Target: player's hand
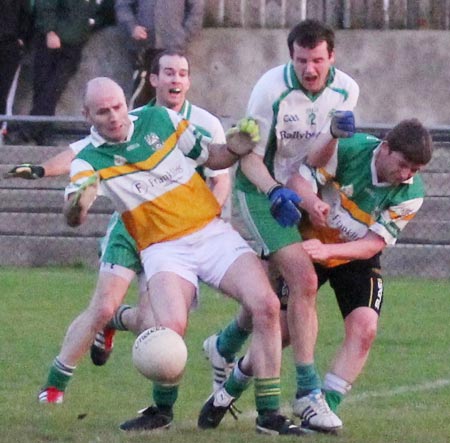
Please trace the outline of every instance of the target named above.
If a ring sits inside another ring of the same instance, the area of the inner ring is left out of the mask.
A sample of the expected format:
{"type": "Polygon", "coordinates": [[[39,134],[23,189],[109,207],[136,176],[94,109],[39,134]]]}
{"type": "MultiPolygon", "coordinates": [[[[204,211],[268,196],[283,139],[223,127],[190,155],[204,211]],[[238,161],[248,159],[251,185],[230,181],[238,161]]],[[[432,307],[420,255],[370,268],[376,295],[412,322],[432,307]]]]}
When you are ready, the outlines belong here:
{"type": "Polygon", "coordinates": [[[299,224],[301,217],[301,213],[298,206],[302,199],[293,191],[285,187],[278,185],[271,189],[267,194],[271,204],[270,210],[272,215],[282,227],[289,227],[299,224]]]}
{"type": "Polygon", "coordinates": [[[228,151],[237,156],[240,157],[249,153],[253,150],[256,144],[260,139],[259,125],[255,119],[247,117],[238,121],[236,125],[228,130],[226,134],[228,151]]]}
{"type": "Polygon", "coordinates": [[[45,169],[42,166],[25,163],[13,167],[13,168],[6,173],[2,176],[7,179],[8,178],[19,178],[32,180],[30,179],[36,179],[44,177],[45,173],[45,169]]]}
{"type": "Polygon", "coordinates": [[[95,173],[83,182],[75,193],[71,200],[71,207],[79,206],[82,210],[87,211],[90,207],[94,201],[97,195],[99,181],[99,177],[97,173],[95,173]]]}
{"type": "Polygon", "coordinates": [[[353,136],[355,132],[355,120],[354,115],[352,111],[335,111],[331,121],[330,131],[333,138],[348,138],[353,136]]]}
{"type": "Polygon", "coordinates": [[[325,227],[327,226],[327,218],[330,211],[330,205],[318,198],[317,199],[312,206],[312,208],[308,212],[309,217],[312,224],[316,226],[325,227]]]}
{"type": "Polygon", "coordinates": [[[86,219],[88,210],[94,201],[97,195],[99,181],[99,177],[97,173],[95,173],[82,183],[81,185],[75,193],[69,196],[69,200],[64,207],[64,213],[68,225],[72,227],[76,227],[83,223],[86,219]]]}
{"type": "Polygon", "coordinates": [[[313,262],[324,263],[330,258],[331,258],[329,252],[329,248],[318,239],[309,239],[311,240],[306,240],[302,242],[302,246],[309,256],[313,262]]]}

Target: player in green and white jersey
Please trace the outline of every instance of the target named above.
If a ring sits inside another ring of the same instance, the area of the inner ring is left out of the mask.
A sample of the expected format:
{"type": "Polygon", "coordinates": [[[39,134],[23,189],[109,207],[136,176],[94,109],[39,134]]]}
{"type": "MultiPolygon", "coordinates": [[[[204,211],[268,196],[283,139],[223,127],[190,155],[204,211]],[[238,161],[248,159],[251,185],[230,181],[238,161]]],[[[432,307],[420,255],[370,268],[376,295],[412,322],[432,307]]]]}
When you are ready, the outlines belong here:
{"type": "MultiPolygon", "coordinates": [[[[165,106],[178,112],[185,118],[189,120],[205,134],[211,137],[214,143],[225,143],[225,136],[223,128],[218,118],[201,108],[192,104],[185,98],[190,86],[189,63],[184,54],[178,51],[164,51],[156,59],[151,71],[152,80],[156,89],[156,98],[148,106],[165,106]]],[[[135,274],[139,274],[143,271],[135,242],[125,228],[120,217],[116,212],[111,218],[106,234],[101,243],[100,273],[104,274],[107,281],[113,280],[108,286],[113,289],[121,290],[122,285],[113,283],[115,278],[124,279],[131,282],[135,274]]],[[[67,174],[72,160],[81,149],[82,145],[75,143],[66,150],[46,161],[41,165],[18,165],[10,171],[9,175],[32,179],[67,174]]],[[[206,181],[221,206],[227,202],[230,189],[230,177],[227,169],[213,171],[207,168],[199,168],[199,171],[206,181]]],[[[96,365],[104,365],[112,350],[115,329],[107,328],[98,333],[91,349],[91,358],[96,365]]],[[[128,310],[128,306],[123,305],[114,317],[116,328],[136,330],[136,312],[128,310]]],[[[140,289],[145,291],[145,284],[139,284],[140,289]]],[[[55,367],[57,372],[60,365],[56,363],[55,367]]],[[[66,369],[64,373],[72,373],[66,369]]]]}
{"type": "MultiPolygon", "coordinates": [[[[317,281],[312,262],[302,247],[297,225],[300,219],[300,197],[286,186],[287,179],[304,163],[315,165],[324,165],[335,150],[337,138],[353,136],[354,130],[353,110],[356,105],[359,93],[359,86],[350,76],[335,68],[334,31],[316,20],[306,20],[295,26],[290,32],[287,41],[291,59],[287,64],[271,69],[260,78],[252,90],[246,113],[258,120],[261,128],[261,140],[253,152],[241,159],[236,176],[234,197],[239,209],[239,217],[233,221],[242,231],[244,238],[249,239],[259,255],[267,260],[270,267],[281,273],[291,289],[288,310],[291,336],[297,376],[296,402],[305,406],[299,415],[304,422],[314,429],[329,431],[341,428],[342,422],[328,407],[321,392],[321,380],[314,365],[314,352],[318,328],[316,305],[317,281]]],[[[204,349],[214,368],[214,379],[219,382],[229,371],[232,356],[248,334],[245,313],[242,313],[217,336],[210,336],[204,343],[204,349]]],[[[219,386],[215,383],[215,391],[219,386]]]]}
{"type": "MultiPolygon", "coordinates": [[[[421,207],[425,193],[422,179],[419,172],[432,158],[432,141],[429,133],[417,119],[402,121],[391,130],[383,141],[369,134],[356,134],[353,138],[339,140],[338,148],[327,164],[320,168],[300,166],[298,173],[292,174],[287,183],[303,200],[303,207],[307,214],[302,218],[300,229],[303,239],[302,246],[313,262],[320,286],[328,281],[333,289],[345,324],[345,337],[334,358],[330,369],[325,376],[323,388],[328,405],[335,411],[363,369],[376,335],[384,295],[380,259],[381,253],[386,246],[395,244],[401,232],[421,207]]],[[[278,293],[282,308],[281,320],[284,346],[289,345],[290,337],[287,315],[289,288],[280,277],[278,282],[278,293]]],[[[252,371],[241,359],[241,369],[248,373],[252,371]]],[[[298,402],[293,405],[296,416],[298,402]]]]}
{"type": "MultiPolygon", "coordinates": [[[[110,79],[96,78],[88,83],[84,101],[86,118],[93,126],[91,137],[85,141],[86,146],[71,164],[71,185],[66,188],[67,200],[63,211],[69,225],[76,226],[84,222],[99,187],[105,195],[112,199],[122,216],[123,222],[137,244],[145,271],[152,309],[159,325],[170,327],[183,336],[187,326],[188,310],[195,298],[199,278],[215,286],[240,302],[251,312],[255,338],[251,344],[251,360],[255,375],[255,401],[258,414],[256,425],[257,431],[269,434],[303,435],[305,432],[279,413],[280,395],[281,338],[279,320],[279,304],[261,264],[244,241],[231,226],[218,218],[220,207],[189,159],[213,168],[230,166],[241,156],[250,152],[259,136],[255,120],[245,119],[234,129],[228,132],[226,145],[214,145],[172,110],[160,107],[141,109],[133,119],[124,112],[125,101],[122,89],[110,79]],[[242,266],[249,271],[244,276],[241,272],[242,266]]],[[[138,417],[122,424],[120,428],[127,431],[161,429],[169,427],[173,418],[173,406],[176,401],[178,386],[154,384],[158,390],[158,400],[138,417]]],[[[79,324],[84,323],[84,337],[80,337],[84,346],[101,321],[111,315],[108,310],[120,300],[107,301],[105,295],[94,297],[88,309],[75,320],[79,324]]],[[[149,326],[143,321],[141,331],[149,326]]]]}
{"type": "MultiPolygon", "coordinates": [[[[364,367],[377,332],[378,322],[383,300],[383,281],[380,266],[380,254],[387,245],[394,245],[405,226],[416,214],[422,204],[425,193],[422,179],[418,173],[432,158],[432,142],[429,133],[417,119],[402,121],[389,132],[383,141],[367,134],[356,134],[353,138],[339,141],[338,149],[327,165],[322,168],[301,167],[300,174],[292,176],[288,184],[303,198],[305,210],[310,215],[301,222],[301,232],[304,239],[303,247],[314,262],[320,286],[328,280],[333,289],[345,324],[345,337],[324,380],[324,389],[328,403],[334,412],[364,367]],[[305,184],[305,178],[312,186],[305,184]]],[[[283,291],[286,297],[290,291],[283,291]]]]}
{"type": "MultiPolygon", "coordinates": [[[[177,112],[197,128],[204,134],[210,137],[214,143],[221,144],[225,143],[225,134],[219,119],[207,111],[189,102],[186,97],[190,87],[189,61],[183,52],[168,50],[159,54],[154,61],[150,71],[150,81],[156,92],[156,98],[145,106],[164,106],[177,112]]],[[[134,241],[124,226],[120,217],[116,215],[112,217],[101,246],[101,262],[108,264],[120,265],[138,274],[142,271],[139,254],[134,241]]],[[[140,305],[137,309],[123,304],[114,316],[110,325],[98,333],[91,348],[91,357],[94,364],[99,365],[105,364],[110,355],[113,348],[113,339],[116,330],[126,330],[137,331],[137,318],[138,312],[146,312],[151,316],[151,307],[140,305]]],[[[202,167],[198,171],[207,182],[222,208],[227,202],[231,185],[228,169],[214,170],[202,167]]]]}

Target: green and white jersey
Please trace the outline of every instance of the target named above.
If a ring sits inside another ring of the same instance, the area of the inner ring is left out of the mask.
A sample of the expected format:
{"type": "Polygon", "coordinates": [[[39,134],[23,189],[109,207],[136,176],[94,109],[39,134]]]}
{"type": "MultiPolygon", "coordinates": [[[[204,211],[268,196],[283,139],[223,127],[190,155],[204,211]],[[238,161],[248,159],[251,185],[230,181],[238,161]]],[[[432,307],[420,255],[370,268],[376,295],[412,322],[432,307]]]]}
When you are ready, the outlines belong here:
{"type": "MultiPolygon", "coordinates": [[[[219,144],[226,144],[226,139],[223,127],[219,119],[209,112],[204,109],[192,104],[186,99],[179,113],[179,114],[193,125],[200,131],[212,139],[212,143],[219,144]]],[[[203,177],[212,177],[224,174],[228,174],[228,169],[214,170],[204,167],[200,173],[203,177]]],[[[155,100],[152,100],[148,106],[155,106],[155,100]]]]}
{"type": "Polygon", "coordinates": [[[112,200],[128,231],[135,240],[139,251],[157,242],[175,239],[196,231],[200,229],[220,214],[220,208],[212,193],[195,170],[195,166],[202,164],[207,160],[210,139],[203,135],[175,112],[161,107],[144,107],[131,113],[135,118],[131,126],[128,139],[125,143],[109,144],[93,130],[90,136],[79,142],[83,147],[71,166],[71,183],[66,190],[66,194],[73,192],[90,176],[96,171],[100,176],[102,192],[112,200]]]}
{"type": "MultiPolygon", "coordinates": [[[[258,120],[260,126],[261,140],[253,151],[263,157],[269,171],[275,179],[284,185],[292,173],[296,172],[307,156],[316,146],[321,147],[327,144],[332,138],[330,131],[331,116],[335,110],[353,110],[356,105],[359,94],[359,88],[357,84],[351,77],[339,70],[332,68],[325,88],[320,93],[312,94],[304,89],[297,78],[292,63],[290,62],[285,65],[279,66],[270,70],[262,76],[253,89],[247,108],[247,115],[258,120]]],[[[245,191],[251,191],[255,188],[242,174],[238,174],[238,189],[245,191]]]]}
{"type": "MultiPolygon", "coordinates": [[[[336,243],[353,241],[364,237],[370,230],[382,237],[388,246],[395,243],[401,231],[415,215],[422,205],[425,191],[422,179],[419,174],[398,185],[379,182],[375,166],[375,161],[381,142],[378,138],[368,134],[356,134],[352,138],[339,140],[338,149],[325,168],[311,169],[304,165],[299,169],[302,176],[312,181],[322,200],[330,205],[330,211],[327,222],[329,227],[323,228],[312,226],[306,221],[301,223],[301,231],[303,238],[318,238],[324,243],[336,243]]],[[[344,263],[342,261],[334,260],[327,264],[333,266],[344,263]]]]}

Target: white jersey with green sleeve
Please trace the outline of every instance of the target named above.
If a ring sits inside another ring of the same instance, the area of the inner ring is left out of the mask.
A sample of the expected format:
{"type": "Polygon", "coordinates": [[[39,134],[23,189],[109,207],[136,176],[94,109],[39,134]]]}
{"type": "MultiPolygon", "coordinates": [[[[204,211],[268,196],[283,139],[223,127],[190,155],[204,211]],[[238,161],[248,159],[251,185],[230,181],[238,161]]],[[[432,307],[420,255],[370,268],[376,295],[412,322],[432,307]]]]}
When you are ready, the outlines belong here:
{"type": "MultiPolygon", "coordinates": [[[[302,221],[301,230],[303,238],[318,238],[324,243],[339,243],[357,240],[364,237],[370,230],[383,238],[386,244],[391,245],[395,243],[400,233],[421,207],[425,193],[422,179],[419,174],[398,185],[394,185],[379,181],[375,166],[375,161],[381,142],[378,138],[368,134],[356,134],[352,138],[339,140],[338,149],[324,168],[310,169],[304,165],[299,169],[302,176],[312,181],[319,195],[330,207],[326,228],[316,227],[302,221]]],[[[326,265],[336,266],[344,261],[334,260],[326,265]]]]}
{"type": "MultiPolygon", "coordinates": [[[[192,104],[186,99],[179,114],[200,130],[205,132],[205,134],[211,138],[213,144],[226,144],[226,139],[224,129],[219,119],[209,112],[204,109],[192,104]]],[[[208,168],[203,168],[203,175],[206,177],[214,177],[220,175],[229,173],[228,169],[212,170],[208,168]]]]}
{"type": "Polygon", "coordinates": [[[204,163],[208,157],[208,147],[211,139],[203,135],[175,112],[161,107],[144,107],[131,113],[136,117],[132,125],[127,143],[108,144],[95,133],[83,140],[85,145],[71,165],[71,183],[66,190],[66,194],[73,192],[90,176],[95,172],[99,173],[102,192],[111,199],[120,214],[127,229],[136,242],[139,250],[143,249],[154,243],[178,238],[200,229],[220,214],[220,207],[205,183],[195,170],[195,166],[204,163]]]}
{"type": "MultiPolygon", "coordinates": [[[[263,157],[269,171],[275,179],[284,185],[291,174],[296,172],[307,156],[317,146],[325,146],[331,139],[330,126],[332,114],[337,110],[353,110],[356,106],[359,94],[359,87],[353,79],[342,71],[332,67],[325,88],[319,93],[313,94],[305,90],[297,78],[292,63],[276,67],[268,71],[261,77],[252,90],[247,109],[247,115],[256,119],[260,126],[261,140],[253,151],[263,157]]],[[[240,190],[251,190],[251,184],[241,179],[240,190]]]]}

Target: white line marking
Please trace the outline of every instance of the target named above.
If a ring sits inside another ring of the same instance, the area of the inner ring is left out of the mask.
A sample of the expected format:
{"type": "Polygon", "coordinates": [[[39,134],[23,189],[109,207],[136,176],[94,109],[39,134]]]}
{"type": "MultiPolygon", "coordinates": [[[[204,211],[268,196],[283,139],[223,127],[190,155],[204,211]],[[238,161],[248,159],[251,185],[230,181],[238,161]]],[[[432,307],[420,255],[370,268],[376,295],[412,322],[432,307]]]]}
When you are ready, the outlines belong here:
{"type": "Polygon", "coordinates": [[[450,379],[441,379],[432,382],[428,382],[418,385],[412,385],[402,386],[392,389],[381,391],[370,391],[357,394],[353,396],[350,394],[346,400],[346,402],[356,402],[364,400],[368,398],[391,397],[407,393],[418,392],[432,390],[441,388],[450,385],[450,379]]]}

